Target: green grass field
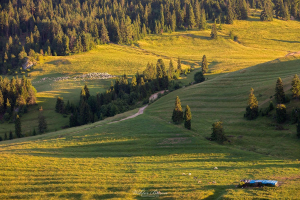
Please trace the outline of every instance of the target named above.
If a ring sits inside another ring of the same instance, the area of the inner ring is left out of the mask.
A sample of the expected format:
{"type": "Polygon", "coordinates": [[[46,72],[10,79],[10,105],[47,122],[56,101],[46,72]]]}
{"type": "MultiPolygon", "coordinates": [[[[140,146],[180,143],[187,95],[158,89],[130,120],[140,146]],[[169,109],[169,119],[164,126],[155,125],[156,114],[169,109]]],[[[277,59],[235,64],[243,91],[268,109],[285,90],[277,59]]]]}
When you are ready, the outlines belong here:
{"type": "MultiPolygon", "coordinates": [[[[143,190],[147,192],[159,191],[165,193],[158,196],[163,199],[299,199],[300,169],[300,142],[296,137],[296,125],[287,123],[283,125],[285,130],[275,130],[275,121],[272,117],[260,117],[253,121],[248,121],[243,118],[250,88],[254,88],[254,93],[258,99],[260,108],[268,107],[270,96],[274,95],[277,77],[281,77],[288,94],[293,75],[300,72],[300,59],[291,56],[283,58],[289,51],[299,51],[299,39],[296,34],[300,24],[296,21],[285,22],[274,19],[274,22],[259,22],[256,15],[247,21],[235,21],[234,25],[222,25],[221,36],[217,42],[209,39],[210,31],[192,31],[158,35],[151,35],[131,46],[104,45],[90,52],[72,56],[47,58],[32,73],[33,83],[44,77],[56,77],[91,72],[106,72],[117,75],[125,73],[132,74],[146,67],[147,62],[155,63],[158,58],[164,58],[166,66],[171,56],[174,62],[179,55],[185,65],[199,67],[203,53],[208,56],[210,71],[207,81],[177,90],[159,99],[146,108],[144,114],[132,119],[110,124],[109,122],[119,120],[136,113],[137,109],[88,125],[63,130],[59,128],[68,122],[68,118],[54,112],[55,98],[60,95],[75,102],[85,81],[46,81],[33,85],[37,88],[39,106],[43,106],[49,128],[49,133],[0,143],[0,199],[146,199],[135,193],[143,190]],[[176,95],[180,97],[183,109],[188,103],[192,112],[192,130],[188,131],[181,126],[170,123],[176,95]],[[252,179],[271,179],[280,181],[280,187],[272,188],[254,188],[240,189],[235,187],[243,178],[252,179]],[[210,136],[212,123],[219,120],[223,120],[225,132],[231,142],[222,145],[204,139],[210,136]],[[231,41],[228,36],[230,29],[239,37],[239,42],[231,41]]],[[[22,129],[29,132],[37,125],[38,106],[22,117],[22,129]]],[[[103,91],[110,84],[110,80],[92,80],[87,82],[92,94],[103,91]]],[[[13,124],[1,124],[0,133],[13,129],[13,124]]],[[[185,84],[191,82],[198,69],[181,81],[185,84]]],[[[297,106],[300,102],[293,100],[288,107],[297,106]]]]}

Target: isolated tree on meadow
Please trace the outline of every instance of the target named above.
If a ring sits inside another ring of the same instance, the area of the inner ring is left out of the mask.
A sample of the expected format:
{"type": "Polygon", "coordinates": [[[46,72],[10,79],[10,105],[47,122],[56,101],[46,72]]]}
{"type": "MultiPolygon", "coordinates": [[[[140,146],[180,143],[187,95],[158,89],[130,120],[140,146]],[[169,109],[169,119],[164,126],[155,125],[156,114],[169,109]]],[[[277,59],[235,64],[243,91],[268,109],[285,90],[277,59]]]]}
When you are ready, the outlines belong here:
{"type": "Polygon", "coordinates": [[[13,138],[13,134],[11,130],[9,133],[9,140],[12,140],[13,138]]]}
{"type": "Polygon", "coordinates": [[[255,89],[251,88],[248,101],[248,106],[246,108],[246,112],[245,117],[249,120],[250,120],[254,119],[258,117],[258,102],[253,92],[255,91],[253,90],[255,89]]]}
{"type": "Polygon", "coordinates": [[[21,125],[21,121],[19,115],[16,116],[15,125],[15,133],[18,138],[20,138],[22,135],[21,125]]]}
{"type": "Polygon", "coordinates": [[[293,98],[299,98],[300,94],[300,82],[299,78],[297,74],[296,73],[292,81],[292,90],[293,98]]]}
{"type": "Polygon", "coordinates": [[[223,126],[223,122],[219,121],[212,124],[212,131],[213,131],[211,135],[211,140],[216,141],[220,143],[224,143],[222,142],[227,141],[227,139],[224,132],[223,126]]]}
{"type": "Polygon", "coordinates": [[[275,99],[278,104],[286,103],[285,102],[285,95],[283,87],[283,83],[280,77],[279,77],[276,84],[275,93],[275,99]]]}
{"type": "Polygon", "coordinates": [[[286,121],[286,116],[287,118],[286,113],[286,106],[283,104],[278,104],[276,108],[276,117],[277,123],[282,123],[286,121]]]}
{"type": "Polygon", "coordinates": [[[198,83],[205,81],[205,78],[202,72],[201,71],[194,74],[194,80],[197,84],[198,83]]]}
{"type": "Polygon", "coordinates": [[[217,39],[218,37],[217,32],[216,21],[212,26],[211,33],[210,37],[211,35],[211,39],[217,39]]]}
{"type": "Polygon", "coordinates": [[[208,70],[208,62],[206,56],[207,55],[203,55],[202,62],[202,73],[205,74],[208,70]]]}
{"type": "Polygon", "coordinates": [[[178,124],[182,122],[183,120],[183,113],[180,100],[178,96],[177,95],[175,102],[175,107],[173,111],[172,119],[174,123],[178,124]]]}
{"type": "Polygon", "coordinates": [[[42,106],[39,110],[38,121],[38,128],[40,133],[44,133],[46,131],[47,127],[47,123],[44,115],[43,114],[43,110],[42,106]]]}
{"type": "Polygon", "coordinates": [[[189,129],[190,131],[191,127],[191,122],[192,116],[191,111],[189,106],[187,105],[185,109],[184,118],[184,124],[185,128],[189,129]]]}

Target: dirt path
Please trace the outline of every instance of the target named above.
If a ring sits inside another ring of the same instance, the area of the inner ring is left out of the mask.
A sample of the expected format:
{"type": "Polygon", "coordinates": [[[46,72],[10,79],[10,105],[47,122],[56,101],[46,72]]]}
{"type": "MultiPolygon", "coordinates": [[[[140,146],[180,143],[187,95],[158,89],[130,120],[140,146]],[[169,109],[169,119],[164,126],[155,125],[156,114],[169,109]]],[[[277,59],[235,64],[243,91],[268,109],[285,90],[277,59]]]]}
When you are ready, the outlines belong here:
{"type": "Polygon", "coordinates": [[[286,57],[291,56],[295,56],[300,55],[300,51],[296,52],[293,52],[286,54],[285,58],[286,57]]]}
{"type": "MultiPolygon", "coordinates": [[[[146,109],[148,105],[145,106],[140,108],[138,112],[135,114],[125,118],[117,121],[109,122],[108,124],[116,123],[122,121],[136,117],[139,115],[143,114],[144,110],[146,109]]],[[[164,90],[151,95],[149,98],[149,101],[153,101],[158,98],[158,94],[164,94],[165,91],[164,90]]]]}

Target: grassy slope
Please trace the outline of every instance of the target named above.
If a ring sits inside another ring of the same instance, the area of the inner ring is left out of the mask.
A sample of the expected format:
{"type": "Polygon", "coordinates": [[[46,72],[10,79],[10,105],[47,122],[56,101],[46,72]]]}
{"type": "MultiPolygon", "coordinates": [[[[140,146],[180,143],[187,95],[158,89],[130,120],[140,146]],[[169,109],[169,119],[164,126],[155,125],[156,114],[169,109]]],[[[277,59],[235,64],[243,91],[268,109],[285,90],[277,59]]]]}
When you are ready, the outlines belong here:
{"type": "Polygon", "coordinates": [[[144,189],[148,191],[158,190],[167,193],[160,198],[209,199],[227,198],[231,199],[260,198],[266,199],[287,198],[296,199],[299,195],[299,142],[296,138],[294,125],[285,131],[276,131],[269,124],[273,120],[260,118],[250,122],[243,119],[243,115],[250,87],[254,87],[256,96],[260,93],[259,101],[268,99],[273,92],[277,76],[282,77],[285,84],[289,84],[293,74],[298,73],[299,60],[290,60],[284,59],[265,64],[252,67],[242,71],[226,74],[209,81],[178,90],[163,97],[149,106],[144,114],[136,118],[112,124],[107,123],[130,114],[129,113],[92,124],[37,136],[2,142],[0,146],[2,153],[0,160],[0,198],[35,198],[90,199],[105,198],[128,199],[138,197],[133,192],[144,189]],[[169,123],[175,98],[178,94],[181,98],[182,105],[189,104],[193,115],[192,130],[188,131],[181,126],[177,126],[169,123]],[[244,137],[231,137],[233,144],[219,145],[204,138],[210,134],[211,124],[218,119],[223,119],[225,130],[227,135],[244,137]],[[235,186],[241,178],[262,179],[276,179],[282,183],[281,187],[275,188],[251,189],[237,189],[235,186]],[[182,173],[192,173],[191,177],[182,173]],[[213,170],[216,165],[219,169],[213,170]]]}

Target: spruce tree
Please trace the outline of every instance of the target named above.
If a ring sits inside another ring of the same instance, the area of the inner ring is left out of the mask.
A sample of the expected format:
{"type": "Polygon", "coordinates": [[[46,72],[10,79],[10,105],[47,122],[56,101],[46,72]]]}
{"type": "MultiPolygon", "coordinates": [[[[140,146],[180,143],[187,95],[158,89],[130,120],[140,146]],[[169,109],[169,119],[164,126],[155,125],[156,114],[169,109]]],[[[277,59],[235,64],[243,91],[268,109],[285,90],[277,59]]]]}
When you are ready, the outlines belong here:
{"type": "Polygon", "coordinates": [[[9,140],[12,140],[13,138],[13,134],[11,130],[9,133],[9,140]]]}
{"type": "Polygon", "coordinates": [[[174,107],[172,118],[173,122],[175,122],[177,124],[181,123],[183,120],[183,113],[180,100],[178,96],[177,95],[175,102],[175,109],[174,107]]]}
{"type": "Polygon", "coordinates": [[[87,101],[85,89],[83,87],[80,94],[80,105],[83,101],[86,102],[87,101]]]}
{"type": "Polygon", "coordinates": [[[184,124],[185,128],[186,128],[190,130],[191,128],[191,122],[192,116],[191,111],[189,106],[187,105],[185,110],[184,117],[184,124]]]}
{"type": "Polygon", "coordinates": [[[275,99],[278,104],[286,103],[285,102],[285,95],[283,87],[283,83],[280,77],[279,77],[276,84],[275,93],[275,99]]]}
{"type": "Polygon", "coordinates": [[[216,20],[215,22],[212,26],[211,33],[211,35],[210,35],[212,39],[217,39],[218,36],[217,35],[216,20]]]}
{"type": "Polygon", "coordinates": [[[251,88],[248,101],[248,106],[246,108],[246,112],[245,117],[249,120],[250,120],[254,119],[258,117],[258,102],[254,94],[253,95],[254,90],[255,89],[251,88]]]}
{"type": "Polygon", "coordinates": [[[18,138],[20,138],[22,135],[21,125],[21,121],[19,117],[19,115],[16,116],[15,125],[15,133],[18,138]]]}
{"type": "Polygon", "coordinates": [[[224,133],[223,124],[223,122],[219,121],[214,123],[213,122],[212,129],[211,140],[216,141],[220,143],[224,143],[222,142],[227,141],[227,139],[224,133]]]}
{"type": "Polygon", "coordinates": [[[293,98],[299,98],[300,94],[300,81],[298,76],[297,75],[296,73],[292,81],[292,90],[293,98]]]}
{"type": "Polygon", "coordinates": [[[34,127],[33,134],[34,137],[36,135],[36,131],[34,127]]]}
{"type": "Polygon", "coordinates": [[[104,20],[101,20],[100,23],[101,27],[100,34],[100,39],[102,44],[105,44],[110,42],[110,41],[107,29],[104,23],[104,20]]]}
{"type": "Polygon", "coordinates": [[[206,14],[204,9],[201,9],[201,15],[199,25],[199,29],[201,30],[205,30],[207,25],[206,20],[206,14]]]}
{"type": "Polygon", "coordinates": [[[208,70],[208,64],[207,60],[206,55],[203,55],[202,62],[202,73],[205,74],[208,70]]]}
{"type": "Polygon", "coordinates": [[[136,76],[134,76],[132,77],[131,86],[131,91],[136,91],[137,81],[136,80],[136,76]]]}
{"type": "Polygon", "coordinates": [[[5,133],[4,140],[7,140],[8,139],[7,134],[8,133],[5,133]]]}
{"type": "Polygon", "coordinates": [[[277,123],[282,123],[286,121],[286,116],[287,118],[286,113],[286,106],[283,104],[278,104],[276,108],[276,117],[277,123]]]}
{"type": "Polygon", "coordinates": [[[193,6],[192,8],[191,4],[189,4],[188,15],[188,27],[189,29],[193,29],[194,28],[196,23],[195,22],[195,18],[193,10],[193,6]]]}
{"type": "Polygon", "coordinates": [[[90,96],[90,94],[89,90],[87,86],[87,84],[85,84],[84,88],[86,96],[86,100],[88,100],[90,96]]]}
{"type": "Polygon", "coordinates": [[[272,21],[273,19],[273,11],[272,2],[270,0],[267,0],[265,1],[264,2],[263,12],[262,10],[260,17],[261,21],[272,21]]]}
{"type": "Polygon", "coordinates": [[[47,123],[45,118],[43,114],[43,110],[42,106],[39,110],[38,123],[38,128],[40,133],[44,133],[46,131],[47,127],[47,123]]]}
{"type": "Polygon", "coordinates": [[[178,58],[177,65],[177,73],[181,74],[182,70],[181,64],[181,60],[179,56],[178,58]]]}
{"type": "Polygon", "coordinates": [[[231,0],[228,0],[227,8],[227,12],[226,23],[229,24],[233,24],[234,17],[234,13],[232,5],[231,0]]]}
{"type": "Polygon", "coordinates": [[[174,73],[174,68],[173,63],[171,58],[169,64],[168,76],[170,80],[173,79],[174,73]]]}

